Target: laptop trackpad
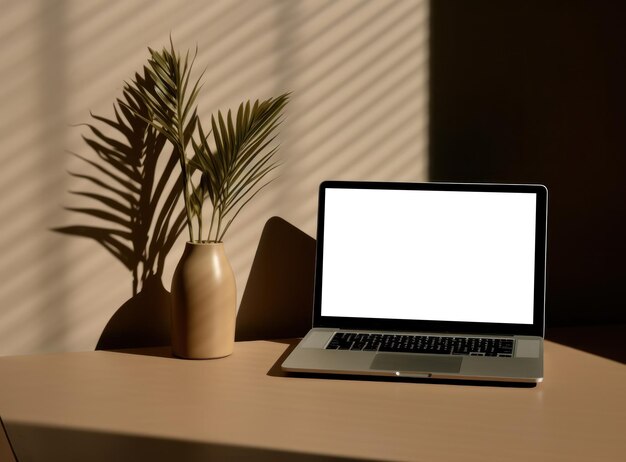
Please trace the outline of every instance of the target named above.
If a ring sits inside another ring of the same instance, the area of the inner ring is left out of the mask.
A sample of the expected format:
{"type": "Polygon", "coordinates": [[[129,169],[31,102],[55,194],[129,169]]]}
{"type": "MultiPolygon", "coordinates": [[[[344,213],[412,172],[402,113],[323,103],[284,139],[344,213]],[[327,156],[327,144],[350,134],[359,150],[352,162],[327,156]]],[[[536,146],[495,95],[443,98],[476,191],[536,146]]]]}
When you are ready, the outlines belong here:
{"type": "Polygon", "coordinates": [[[370,366],[370,369],[381,370],[388,370],[404,372],[429,372],[456,373],[460,371],[462,357],[456,356],[437,357],[407,354],[379,353],[375,357],[370,366]]]}

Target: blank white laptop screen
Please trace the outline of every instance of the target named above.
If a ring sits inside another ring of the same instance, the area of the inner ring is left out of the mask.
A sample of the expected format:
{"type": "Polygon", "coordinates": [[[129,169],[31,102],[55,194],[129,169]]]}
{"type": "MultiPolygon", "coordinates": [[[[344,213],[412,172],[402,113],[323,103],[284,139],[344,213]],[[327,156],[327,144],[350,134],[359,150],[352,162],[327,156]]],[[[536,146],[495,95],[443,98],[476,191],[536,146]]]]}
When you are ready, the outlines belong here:
{"type": "Polygon", "coordinates": [[[330,189],[326,191],[324,222],[324,246],[321,301],[321,316],[524,324],[533,323],[536,197],[534,193],[410,190],[352,189],[330,189]]]}

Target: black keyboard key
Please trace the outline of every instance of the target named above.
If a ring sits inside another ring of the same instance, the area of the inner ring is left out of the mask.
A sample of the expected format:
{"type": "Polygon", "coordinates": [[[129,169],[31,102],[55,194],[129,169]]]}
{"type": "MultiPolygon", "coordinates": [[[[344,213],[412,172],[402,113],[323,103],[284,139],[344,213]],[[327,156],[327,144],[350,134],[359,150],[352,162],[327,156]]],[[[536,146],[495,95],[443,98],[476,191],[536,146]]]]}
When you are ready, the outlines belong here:
{"type": "Polygon", "coordinates": [[[374,334],[347,332],[337,332],[325,348],[330,349],[411,353],[447,355],[463,355],[501,357],[513,357],[514,339],[507,339],[472,337],[431,336],[400,334],[374,334]]]}

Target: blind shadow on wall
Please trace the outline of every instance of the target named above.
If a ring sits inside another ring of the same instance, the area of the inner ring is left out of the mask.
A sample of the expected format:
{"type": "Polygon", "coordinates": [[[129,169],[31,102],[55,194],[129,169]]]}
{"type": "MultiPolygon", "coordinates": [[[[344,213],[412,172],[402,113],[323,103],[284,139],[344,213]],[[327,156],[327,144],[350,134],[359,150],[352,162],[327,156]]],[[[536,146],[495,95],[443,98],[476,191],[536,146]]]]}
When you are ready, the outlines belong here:
{"type": "MultiPolygon", "coordinates": [[[[426,178],[428,23],[428,3],[424,0],[260,1],[91,1],[69,0],[58,2],[28,0],[3,3],[2,35],[12,46],[1,48],[0,70],[2,103],[0,123],[0,190],[5,198],[0,204],[3,231],[0,237],[0,300],[0,354],[93,349],[102,331],[119,307],[149,284],[158,293],[166,293],[184,242],[181,238],[155,258],[157,263],[152,272],[139,268],[134,277],[132,262],[123,262],[109,232],[102,232],[108,220],[94,214],[113,193],[88,177],[103,180],[85,160],[92,152],[82,137],[109,144],[80,124],[89,121],[118,143],[125,138],[112,127],[103,128],[89,113],[116,121],[111,103],[123,96],[123,82],[132,77],[147,57],[147,46],[157,48],[169,43],[170,34],[181,51],[198,47],[197,68],[207,67],[205,85],[198,100],[201,119],[236,106],[244,99],[261,99],[291,90],[293,94],[280,135],[280,177],[239,216],[225,245],[242,299],[263,228],[269,218],[277,215],[310,236],[315,230],[317,186],[324,179],[419,181],[426,178]],[[53,228],[65,229],[66,235],[49,231],[53,228]]],[[[159,161],[155,178],[167,167],[159,161]]]]}

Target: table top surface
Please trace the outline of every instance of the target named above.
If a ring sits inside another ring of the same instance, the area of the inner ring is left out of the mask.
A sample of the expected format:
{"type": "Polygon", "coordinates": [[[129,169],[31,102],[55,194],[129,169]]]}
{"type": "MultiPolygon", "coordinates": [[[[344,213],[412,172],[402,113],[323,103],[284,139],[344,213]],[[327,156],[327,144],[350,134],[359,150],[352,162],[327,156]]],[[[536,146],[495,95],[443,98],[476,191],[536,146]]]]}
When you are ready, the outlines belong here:
{"type": "Polygon", "coordinates": [[[225,458],[235,456],[267,460],[315,460],[320,458],[394,460],[461,460],[468,461],[505,460],[622,461],[626,450],[626,369],[623,364],[547,341],[545,345],[545,381],[534,387],[523,387],[482,384],[342,378],[298,377],[282,373],[279,366],[296,341],[237,342],[233,356],[217,360],[191,361],[172,358],[168,348],[136,350],[65,353],[0,358],[0,415],[18,460],[60,460],[69,452],[78,460],[87,454],[91,460],[109,460],[120,455],[150,456],[154,460],[168,460],[174,453],[182,460],[199,460],[205,457],[225,458]]]}

